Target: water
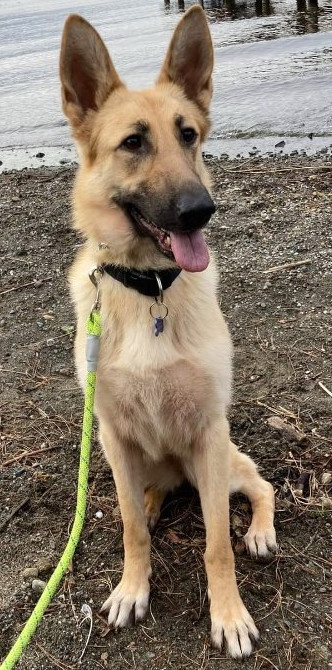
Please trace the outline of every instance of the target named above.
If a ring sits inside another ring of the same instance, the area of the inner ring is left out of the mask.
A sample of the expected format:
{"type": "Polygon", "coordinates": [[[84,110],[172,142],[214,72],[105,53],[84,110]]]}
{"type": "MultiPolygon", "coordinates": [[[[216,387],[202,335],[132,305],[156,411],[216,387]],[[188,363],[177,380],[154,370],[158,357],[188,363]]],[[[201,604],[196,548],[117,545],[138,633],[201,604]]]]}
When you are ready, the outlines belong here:
{"type": "MultiPolygon", "coordinates": [[[[319,0],[317,8],[310,0],[212,1],[205,3],[215,47],[214,99],[212,109],[213,129],[205,150],[214,154],[225,152],[233,156],[239,153],[246,155],[254,147],[263,152],[272,151],[280,140],[286,141],[284,152],[293,149],[312,151],[332,143],[332,1],[319,0]]],[[[53,164],[74,159],[75,155],[69,131],[61,110],[58,74],[58,56],[63,23],[68,13],[77,12],[92,22],[102,36],[123,79],[131,86],[137,88],[149,86],[156,77],[172,32],[183,9],[194,2],[149,0],[42,0],[1,0],[0,5],[0,87],[0,158],[3,162],[2,169],[27,165],[53,164]],[[39,152],[45,154],[40,159],[34,156],[39,152]]]]}

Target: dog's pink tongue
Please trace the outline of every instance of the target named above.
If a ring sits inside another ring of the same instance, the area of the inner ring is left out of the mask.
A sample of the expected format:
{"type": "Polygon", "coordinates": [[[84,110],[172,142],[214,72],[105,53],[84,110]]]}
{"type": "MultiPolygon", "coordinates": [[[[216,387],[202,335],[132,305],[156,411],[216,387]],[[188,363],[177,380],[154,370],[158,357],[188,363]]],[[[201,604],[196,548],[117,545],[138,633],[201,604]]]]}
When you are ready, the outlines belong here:
{"type": "Polygon", "coordinates": [[[200,272],[206,269],[209,263],[209,252],[201,230],[190,233],[170,233],[172,251],[178,265],[183,269],[192,272],[200,272]]]}

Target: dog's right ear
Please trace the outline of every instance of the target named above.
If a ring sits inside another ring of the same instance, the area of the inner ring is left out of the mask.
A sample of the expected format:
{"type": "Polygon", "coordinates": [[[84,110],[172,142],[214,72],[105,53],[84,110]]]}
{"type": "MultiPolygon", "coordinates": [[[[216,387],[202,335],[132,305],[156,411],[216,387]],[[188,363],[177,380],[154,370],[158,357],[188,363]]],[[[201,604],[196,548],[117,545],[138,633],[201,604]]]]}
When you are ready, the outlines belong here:
{"type": "Polygon", "coordinates": [[[70,15],[65,24],[62,39],[60,58],[60,76],[62,88],[62,102],[64,111],[74,129],[80,126],[89,112],[98,110],[113,90],[118,87],[123,85],[113,65],[104,43],[95,29],[84,19],[78,15],[70,15]]]}

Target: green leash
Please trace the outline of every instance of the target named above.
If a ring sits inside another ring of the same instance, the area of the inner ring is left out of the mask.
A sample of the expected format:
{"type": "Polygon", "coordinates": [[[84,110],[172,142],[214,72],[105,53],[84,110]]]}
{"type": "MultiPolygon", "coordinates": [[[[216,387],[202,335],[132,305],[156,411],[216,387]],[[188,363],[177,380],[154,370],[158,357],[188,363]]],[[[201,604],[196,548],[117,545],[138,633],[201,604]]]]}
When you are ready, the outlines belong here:
{"type": "Polygon", "coordinates": [[[87,345],[86,349],[87,367],[87,375],[83,419],[77,493],[77,500],[75,517],[71,532],[65,549],[57,565],[36,605],[14,645],[0,666],[0,670],[12,670],[24,651],[42,620],[45,611],[51,602],[72,560],[80,538],[85,518],[88,488],[88,479],[90,460],[93,411],[96,382],[96,373],[101,331],[101,324],[99,296],[99,283],[102,275],[101,268],[95,268],[90,274],[90,278],[97,289],[97,297],[87,324],[87,345]]]}

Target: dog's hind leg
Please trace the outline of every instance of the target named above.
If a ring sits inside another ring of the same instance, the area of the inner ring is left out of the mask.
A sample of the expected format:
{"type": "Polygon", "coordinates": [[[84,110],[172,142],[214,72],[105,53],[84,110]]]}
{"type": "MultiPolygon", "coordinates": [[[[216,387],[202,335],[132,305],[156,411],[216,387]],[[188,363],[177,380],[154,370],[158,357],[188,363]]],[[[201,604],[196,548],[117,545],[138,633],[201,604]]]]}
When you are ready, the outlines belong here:
{"type": "Polygon", "coordinates": [[[150,531],[154,529],[159,519],[161,507],[166,495],[166,492],[161,490],[154,486],[146,488],[144,496],[145,514],[147,525],[150,531]]]}
{"type": "Polygon", "coordinates": [[[180,486],[184,478],[183,472],[175,461],[171,458],[167,458],[160,462],[151,464],[146,473],[147,481],[144,498],[146,519],[149,530],[152,531],[156,525],[160,516],[160,512],[162,504],[168,492],[172,491],[176,488],[180,486]]]}
{"type": "Polygon", "coordinates": [[[150,550],[151,542],[144,511],[145,470],[142,452],[139,447],[120,442],[110,428],[101,423],[100,438],[112,469],[123,523],[124,563],[123,575],[120,582],[113,591],[102,607],[102,612],[108,612],[108,624],[121,628],[131,623],[133,616],[136,621],[142,620],[147,612],[150,592],[149,579],[151,573],[150,550]]]}
{"type": "Polygon", "coordinates": [[[238,451],[237,447],[232,442],[230,443],[231,455],[231,470],[230,493],[239,491],[247,496],[251,502],[252,510],[252,521],[248,531],[244,538],[246,546],[252,557],[268,557],[277,550],[276,535],[273,523],[274,517],[274,493],[272,485],[263,479],[258,473],[257,468],[253,461],[246,455],[238,451]]]}

